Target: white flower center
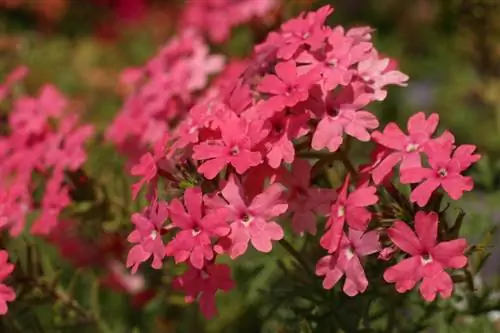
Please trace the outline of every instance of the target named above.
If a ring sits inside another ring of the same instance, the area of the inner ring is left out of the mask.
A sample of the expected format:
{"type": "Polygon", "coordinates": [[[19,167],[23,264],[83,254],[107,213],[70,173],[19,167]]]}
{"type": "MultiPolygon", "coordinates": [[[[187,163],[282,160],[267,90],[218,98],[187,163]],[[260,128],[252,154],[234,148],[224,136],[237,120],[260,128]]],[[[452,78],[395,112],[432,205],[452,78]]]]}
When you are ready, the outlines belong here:
{"type": "Polygon", "coordinates": [[[153,230],[150,235],[150,237],[153,241],[154,240],[157,238],[158,234],[156,230],[153,230]]]}
{"type": "Polygon", "coordinates": [[[349,247],[350,248],[345,249],[345,255],[347,259],[347,260],[351,260],[354,256],[354,254],[353,250],[349,247]]]}
{"type": "Polygon", "coordinates": [[[339,206],[338,209],[337,213],[337,217],[343,217],[345,214],[345,207],[343,206],[339,206]]]}
{"type": "Polygon", "coordinates": [[[421,258],[421,263],[424,265],[426,265],[432,262],[433,262],[433,258],[429,255],[422,255],[421,258]]]}
{"type": "Polygon", "coordinates": [[[246,227],[248,227],[253,220],[253,217],[247,214],[246,214],[241,217],[241,223],[246,227]]]}
{"type": "Polygon", "coordinates": [[[444,177],[448,176],[447,175],[447,170],[444,168],[440,168],[438,172],[439,176],[444,177]]]}
{"type": "Polygon", "coordinates": [[[230,154],[233,156],[234,156],[238,155],[240,151],[239,147],[235,146],[230,150],[230,154]]]}
{"type": "Polygon", "coordinates": [[[418,150],[419,149],[419,145],[417,144],[411,143],[406,146],[406,152],[414,152],[418,150]]]}

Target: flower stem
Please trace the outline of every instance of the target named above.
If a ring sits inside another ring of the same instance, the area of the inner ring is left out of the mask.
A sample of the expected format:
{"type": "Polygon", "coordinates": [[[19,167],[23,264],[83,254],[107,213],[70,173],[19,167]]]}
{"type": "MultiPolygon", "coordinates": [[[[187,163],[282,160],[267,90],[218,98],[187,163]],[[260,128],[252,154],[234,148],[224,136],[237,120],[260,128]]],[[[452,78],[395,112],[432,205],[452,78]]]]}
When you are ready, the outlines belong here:
{"type": "Polygon", "coordinates": [[[349,159],[347,154],[344,150],[340,149],[339,149],[337,153],[340,160],[343,164],[346,169],[351,175],[354,181],[358,180],[359,179],[359,175],[357,170],[354,166],[349,159]]]}
{"type": "Polygon", "coordinates": [[[314,270],[309,264],[302,256],[287,240],[283,239],[281,239],[280,241],[279,239],[279,244],[300,264],[312,278],[316,278],[316,276],[314,272],[314,270]]]}

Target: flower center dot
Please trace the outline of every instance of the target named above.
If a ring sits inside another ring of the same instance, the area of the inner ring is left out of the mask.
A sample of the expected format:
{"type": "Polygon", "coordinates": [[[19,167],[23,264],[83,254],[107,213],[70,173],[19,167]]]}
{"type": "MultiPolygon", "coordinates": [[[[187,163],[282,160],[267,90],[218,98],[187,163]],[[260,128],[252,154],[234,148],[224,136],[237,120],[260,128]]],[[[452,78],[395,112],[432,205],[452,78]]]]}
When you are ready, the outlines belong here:
{"type": "Polygon", "coordinates": [[[441,168],[438,172],[438,174],[442,177],[446,177],[447,175],[447,170],[443,168],[441,168]]]}
{"type": "Polygon", "coordinates": [[[432,262],[433,261],[432,257],[428,254],[426,254],[421,256],[421,261],[423,265],[425,265],[432,262]]]}
{"type": "Polygon", "coordinates": [[[345,214],[345,207],[343,206],[339,206],[337,213],[338,218],[339,217],[343,217],[345,214]]]}
{"type": "Polygon", "coordinates": [[[230,154],[233,156],[238,155],[240,151],[238,147],[234,147],[230,150],[230,154]]]}
{"type": "Polygon", "coordinates": [[[345,250],[345,255],[347,259],[347,260],[351,260],[354,256],[354,252],[353,251],[350,247],[345,250]]]}
{"type": "Polygon", "coordinates": [[[406,150],[408,152],[414,152],[418,150],[419,146],[420,145],[416,144],[411,143],[407,145],[406,150]]]}

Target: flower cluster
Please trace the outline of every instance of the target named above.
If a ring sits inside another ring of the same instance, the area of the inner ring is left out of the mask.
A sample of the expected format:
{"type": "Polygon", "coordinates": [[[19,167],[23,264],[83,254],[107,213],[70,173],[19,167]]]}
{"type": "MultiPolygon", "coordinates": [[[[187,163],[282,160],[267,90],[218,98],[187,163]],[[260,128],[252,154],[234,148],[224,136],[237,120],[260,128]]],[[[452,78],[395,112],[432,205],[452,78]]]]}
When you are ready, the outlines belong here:
{"type": "Polygon", "coordinates": [[[250,21],[251,19],[256,18],[263,17],[279,4],[279,0],[242,0],[238,1],[226,0],[207,0],[203,1],[189,1],[184,8],[181,23],[181,29],[193,29],[200,33],[206,33],[213,42],[218,43],[223,42],[228,39],[232,28],[250,21]]]}
{"type": "MultiPolygon", "coordinates": [[[[83,146],[93,133],[93,127],[89,125],[80,125],[78,114],[66,112],[68,101],[54,86],[47,84],[41,88],[37,98],[23,95],[13,99],[12,109],[3,125],[3,132],[0,138],[0,154],[2,162],[0,166],[0,229],[9,229],[11,236],[18,236],[24,229],[27,215],[35,210],[41,212],[31,226],[30,231],[34,234],[46,235],[57,226],[58,218],[62,210],[70,204],[70,185],[65,179],[65,171],[74,171],[81,167],[87,157],[83,146]]],[[[16,80],[20,80],[27,71],[22,68],[14,71],[7,79],[3,86],[6,90],[5,97],[9,96],[10,90],[16,80]]]]}
{"type": "Polygon", "coordinates": [[[325,6],[314,12],[305,13],[284,23],[261,44],[255,47],[253,57],[243,72],[229,84],[227,80],[209,95],[197,101],[174,130],[157,141],[153,154],[147,152],[132,170],[134,175],[142,177],[134,188],[135,193],[147,182],[150,204],[143,212],[134,214],[132,219],[135,229],[128,238],[133,245],[126,264],[136,272],[140,264],[152,258],[152,268],[160,269],[169,256],[176,263],[186,263],[189,269],[176,279],[175,287],[185,292],[187,301],[199,300],[203,313],[210,317],[216,313],[214,295],[219,290],[228,291],[232,286],[229,266],[215,262],[222,254],[236,260],[251,247],[266,254],[284,237],[288,216],[292,230],[301,235],[306,232],[317,234],[322,216],[327,219],[318,244],[328,253],[317,262],[316,275],[324,277],[323,287],[330,290],[345,275],[343,290],[349,297],[365,292],[370,284],[363,268],[365,260],[391,260],[396,263],[384,273],[385,282],[395,283],[397,292],[406,292],[422,281],[419,289],[426,300],[433,300],[437,293],[449,298],[453,287],[449,269],[462,268],[468,263],[464,253],[468,243],[463,239],[446,239],[438,230],[440,215],[432,210],[431,194],[442,187],[454,201],[473,188],[472,179],[461,174],[480,158],[472,145],[456,146],[453,135],[448,132],[434,138],[439,116],[419,113],[409,119],[407,136],[394,124],[388,124],[383,132],[374,131],[380,125],[376,115],[367,110],[370,104],[385,100],[390,85],[406,86],[408,77],[398,70],[395,61],[381,55],[371,41],[372,29],[363,26],[347,30],[340,26],[329,27],[324,22],[334,9],[325,6]],[[348,172],[337,190],[315,186],[312,179],[330,162],[342,162],[348,172]],[[348,160],[347,139],[376,143],[370,164],[356,167],[348,160]],[[409,198],[405,198],[396,188],[396,180],[404,184],[415,184],[409,198]],[[381,193],[399,193],[398,202],[391,202],[381,193]],[[400,178],[391,171],[399,163],[400,178]],[[168,191],[158,190],[160,184],[168,191]]]}
{"type": "Polygon", "coordinates": [[[200,37],[191,30],[186,30],[181,35],[174,38],[170,41],[143,67],[126,69],[122,75],[122,82],[130,92],[121,110],[107,130],[106,136],[112,142],[125,154],[134,160],[148,149],[149,145],[159,140],[170,129],[168,124],[174,124],[181,119],[193,103],[195,93],[206,86],[209,75],[218,72],[223,68],[224,60],[223,56],[209,54],[209,50],[200,37]]]}

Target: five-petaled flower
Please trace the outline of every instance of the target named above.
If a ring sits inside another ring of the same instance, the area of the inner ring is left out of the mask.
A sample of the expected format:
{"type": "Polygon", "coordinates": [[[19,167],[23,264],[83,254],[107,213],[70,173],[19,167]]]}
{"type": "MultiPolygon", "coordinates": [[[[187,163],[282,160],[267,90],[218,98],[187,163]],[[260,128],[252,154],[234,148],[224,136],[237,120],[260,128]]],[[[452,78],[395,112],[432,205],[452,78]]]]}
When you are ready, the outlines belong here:
{"type": "Polygon", "coordinates": [[[453,200],[457,200],[461,198],[464,192],[472,190],[473,186],[473,181],[471,177],[462,175],[462,173],[470,167],[472,163],[476,162],[480,158],[480,154],[473,154],[477,147],[473,145],[462,145],[455,148],[451,139],[443,142],[434,142],[428,145],[425,150],[429,162],[430,168],[422,167],[414,167],[404,170],[401,175],[401,182],[406,184],[411,183],[420,183],[411,193],[410,200],[422,207],[427,204],[433,192],[440,186],[446,191],[453,200]]]}
{"type": "Polygon", "coordinates": [[[363,186],[356,189],[352,192],[348,194],[349,177],[347,176],[339,192],[336,200],[331,207],[330,215],[326,225],[327,230],[320,240],[320,245],[331,253],[336,252],[340,245],[346,221],[350,228],[360,231],[365,231],[371,219],[372,213],[365,207],[375,204],[378,200],[376,193],[376,188],[372,186],[363,186]]]}
{"type": "Polygon", "coordinates": [[[197,269],[202,269],[206,261],[211,261],[214,257],[214,253],[212,245],[211,237],[217,236],[219,237],[226,236],[230,230],[229,226],[226,221],[224,210],[214,210],[208,213],[204,211],[202,193],[200,188],[196,187],[187,189],[184,193],[184,207],[178,199],[174,199],[169,206],[170,217],[174,226],[181,229],[170,243],[166,246],[166,255],[170,256],[174,256],[176,263],[184,262],[189,259],[190,264],[197,269]]]}
{"type": "Polygon", "coordinates": [[[266,253],[272,251],[272,241],[276,241],[281,239],[285,236],[282,227],[272,220],[287,211],[288,205],[282,197],[284,188],[280,183],[275,183],[266,188],[263,192],[248,200],[241,185],[237,180],[235,176],[231,175],[225,186],[221,191],[221,197],[217,196],[216,197],[207,199],[208,205],[215,209],[221,209],[226,211],[230,225],[231,231],[228,236],[230,243],[227,250],[231,258],[235,259],[245,253],[248,247],[249,241],[258,251],[266,253]]]}
{"type": "Polygon", "coordinates": [[[424,299],[431,301],[435,299],[437,292],[444,298],[450,297],[453,289],[453,281],[445,269],[462,268],[467,265],[467,258],[464,254],[467,244],[466,240],[462,238],[446,241],[438,242],[438,214],[434,212],[427,213],[420,211],[415,215],[415,233],[404,221],[396,221],[388,231],[388,235],[394,245],[411,256],[384,271],[384,280],[390,283],[395,283],[397,292],[404,293],[413,288],[421,280],[420,291],[424,299]]]}
{"type": "Polygon", "coordinates": [[[353,229],[349,229],[348,234],[344,233],[341,239],[339,248],[334,254],[325,256],[319,260],[316,266],[316,274],[320,276],[325,276],[322,286],[326,289],[332,289],[345,274],[346,277],[343,290],[348,296],[354,296],[365,291],[369,285],[361,262],[361,258],[375,253],[380,251],[379,235],[377,231],[370,231],[366,233],[353,229]]]}

